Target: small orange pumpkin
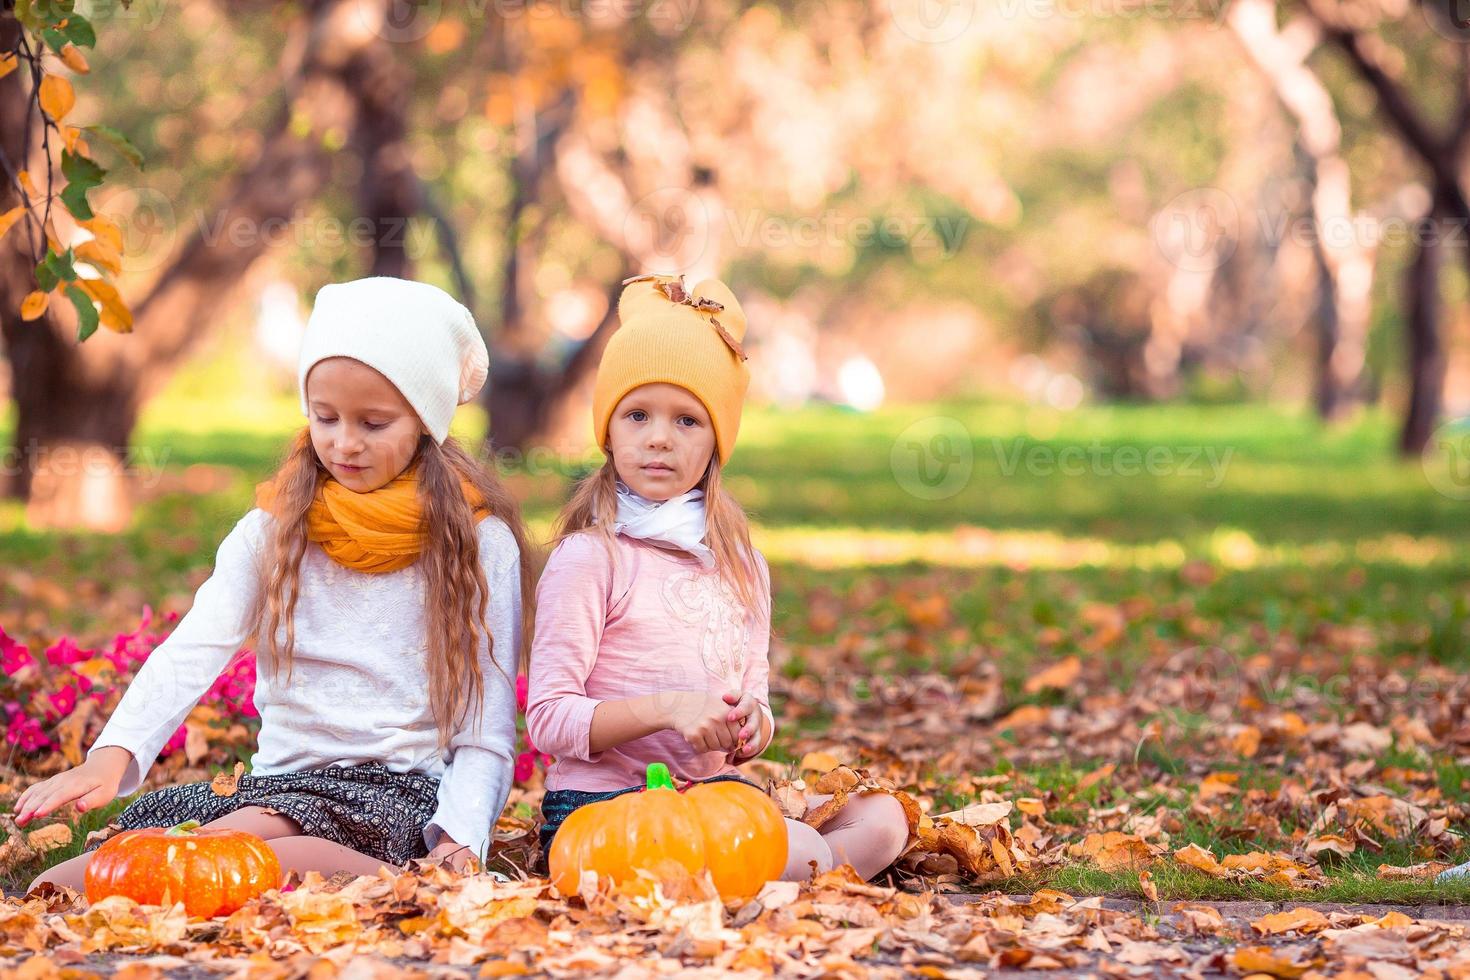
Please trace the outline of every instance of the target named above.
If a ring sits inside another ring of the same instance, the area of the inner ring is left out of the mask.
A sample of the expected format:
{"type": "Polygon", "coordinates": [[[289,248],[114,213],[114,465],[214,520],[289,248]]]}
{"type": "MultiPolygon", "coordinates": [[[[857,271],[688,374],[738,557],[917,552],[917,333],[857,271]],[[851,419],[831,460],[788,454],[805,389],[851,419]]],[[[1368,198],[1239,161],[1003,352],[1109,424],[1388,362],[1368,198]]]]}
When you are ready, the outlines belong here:
{"type": "Polygon", "coordinates": [[[281,884],[281,869],[274,851],[258,836],[233,829],[200,829],[199,821],[187,821],[170,828],[146,828],[120,832],[100,846],[86,866],[84,880],[86,899],[92,903],[112,895],[124,895],[142,904],[169,905],[181,900],[188,915],[206,918],[230,914],[258,895],[281,884]]]}
{"type": "Polygon", "coordinates": [[[655,762],[648,767],[646,789],[581,807],[568,816],[555,835],[548,860],[552,881],[563,895],[577,894],[583,872],[590,870],[619,883],[635,877],[637,869],[650,869],[670,859],[697,875],[707,869],[722,899],[752,898],[766,882],[780,878],[788,858],[788,838],[783,814],[768,796],[748,784],[732,781],[695,784],[681,791],[674,788],[667,765],[655,762]]]}

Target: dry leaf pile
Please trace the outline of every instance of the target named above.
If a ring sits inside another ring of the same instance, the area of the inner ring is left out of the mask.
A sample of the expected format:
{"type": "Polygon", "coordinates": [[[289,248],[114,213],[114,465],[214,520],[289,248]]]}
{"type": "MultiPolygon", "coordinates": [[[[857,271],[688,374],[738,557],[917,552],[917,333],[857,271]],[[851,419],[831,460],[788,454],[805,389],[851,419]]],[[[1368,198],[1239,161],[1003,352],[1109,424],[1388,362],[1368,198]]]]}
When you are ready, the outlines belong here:
{"type": "Polygon", "coordinates": [[[270,892],[226,918],[190,921],[180,907],[143,907],[117,896],[87,907],[64,889],[0,905],[0,952],[13,967],[0,971],[5,978],[85,977],[103,963],[124,968],[130,980],[177,970],[237,977],[425,976],[438,975],[644,976],[686,972],[749,976],[985,976],[1004,968],[1137,977],[1223,975],[1408,977],[1435,970],[1442,976],[1470,976],[1469,924],[1415,919],[1401,912],[1367,914],[1298,907],[1254,916],[1198,903],[1178,903],[1152,911],[1045,890],[1030,896],[916,894],[866,883],[843,867],[804,883],[772,882],[751,902],[722,903],[707,878],[676,872],[578,896],[560,896],[543,878],[502,884],[485,875],[458,876],[437,868],[417,867],[409,872],[336,881],[313,874],[291,890],[270,892]]]}

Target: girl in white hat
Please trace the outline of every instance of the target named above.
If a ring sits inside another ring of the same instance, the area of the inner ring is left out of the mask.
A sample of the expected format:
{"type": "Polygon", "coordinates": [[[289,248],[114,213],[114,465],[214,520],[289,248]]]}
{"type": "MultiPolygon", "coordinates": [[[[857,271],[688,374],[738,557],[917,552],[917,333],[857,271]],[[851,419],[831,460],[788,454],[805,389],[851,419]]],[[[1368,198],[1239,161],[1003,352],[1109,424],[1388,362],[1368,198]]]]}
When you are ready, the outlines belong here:
{"type": "MultiPolygon", "coordinates": [[[[522,597],[529,589],[526,534],[515,501],[498,480],[447,436],[454,409],[474,397],[487,378],[488,352],[469,311],[437,287],[383,276],[326,286],[318,293],[303,341],[297,382],[308,424],[293,440],[284,463],[218,548],[215,569],[174,631],[147,659],[82,764],[26,789],[14,808],[21,825],[70,803],[85,811],[137,790],[163,746],[236,653],[254,638],[261,660],[254,700],[262,721],[253,766],[232,795],[219,795],[207,781],[169,787],[142,795],[114,820],[122,830],[187,822],[246,830],[266,839],[285,870],[370,873],[423,856],[463,869],[473,854],[483,858],[511,785],[516,745],[515,675],[525,656],[522,597]]],[[[37,879],[81,889],[89,852],[51,868],[37,879]]]]}

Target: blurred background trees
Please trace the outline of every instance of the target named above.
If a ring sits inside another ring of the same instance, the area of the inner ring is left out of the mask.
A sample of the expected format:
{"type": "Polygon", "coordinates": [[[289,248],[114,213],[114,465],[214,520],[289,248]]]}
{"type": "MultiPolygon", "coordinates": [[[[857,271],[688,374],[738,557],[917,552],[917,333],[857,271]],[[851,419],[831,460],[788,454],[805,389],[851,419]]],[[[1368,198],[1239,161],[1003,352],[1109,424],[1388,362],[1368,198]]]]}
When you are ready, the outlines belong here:
{"type": "MultiPolygon", "coordinates": [[[[12,410],[9,486],[38,524],[120,527],[128,516],[127,451],[140,410],[189,364],[226,358],[231,388],[289,394],[296,338],[319,285],[368,274],[411,276],[441,284],[472,307],[492,347],[493,376],[483,402],[495,448],[582,447],[586,383],[614,320],[620,279],[645,270],[727,278],[750,312],[756,397],[792,406],[816,398],[854,406],[959,395],[1026,399],[1060,409],[1102,400],[1265,401],[1307,405],[1330,425],[1377,401],[1402,417],[1399,451],[1417,456],[1444,417],[1470,411],[1470,369],[1464,339],[1470,41],[1447,7],[1407,0],[1234,0],[1230,4],[1067,0],[729,3],[408,3],[397,0],[311,0],[301,3],[81,3],[100,35],[75,113],[126,132],[149,163],[92,195],[127,236],[120,286],[137,319],[131,336],[103,331],[79,346],[72,311],[55,305],[35,322],[17,317],[32,271],[14,236],[0,242],[0,298],[12,410]],[[112,466],[59,465],[76,457],[113,460],[112,466]]],[[[43,149],[26,123],[27,78],[16,71],[0,80],[0,145],[11,164],[44,174],[43,149]]],[[[14,41],[9,2],[0,13],[0,48],[14,41]]]]}

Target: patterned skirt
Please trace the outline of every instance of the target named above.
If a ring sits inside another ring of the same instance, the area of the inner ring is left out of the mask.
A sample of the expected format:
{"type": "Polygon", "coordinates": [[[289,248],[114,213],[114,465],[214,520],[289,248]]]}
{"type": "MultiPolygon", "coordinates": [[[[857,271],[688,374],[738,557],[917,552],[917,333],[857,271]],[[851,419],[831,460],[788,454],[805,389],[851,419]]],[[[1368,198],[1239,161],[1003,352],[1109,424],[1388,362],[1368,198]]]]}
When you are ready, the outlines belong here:
{"type": "MultiPolygon", "coordinates": [[[[633,786],[619,790],[599,792],[568,790],[554,790],[545,792],[542,802],[542,824],[539,834],[541,850],[540,869],[545,869],[553,839],[562,824],[571,813],[580,807],[644,789],[644,786],[633,786]]],[[[739,781],[764,792],[763,788],[739,775],[727,774],[695,782],[739,781]]]]}
{"type": "Polygon", "coordinates": [[[275,775],[241,775],[234,795],[220,796],[213,791],[209,782],[196,782],[163,788],[140,796],[113,820],[124,830],[169,826],[192,819],[204,824],[247,806],[258,806],[277,811],[300,824],[303,834],[330,840],[381,861],[400,866],[412,858],[427,856],[422,832],[436,810],[439,780],[421,773],[398,773],[376,762],[350,766],[334,766],[275,775]]]}

